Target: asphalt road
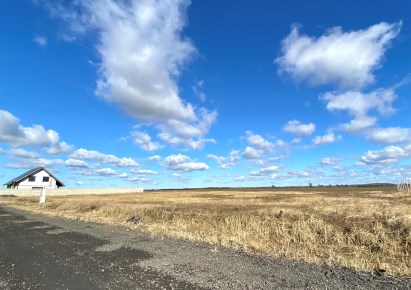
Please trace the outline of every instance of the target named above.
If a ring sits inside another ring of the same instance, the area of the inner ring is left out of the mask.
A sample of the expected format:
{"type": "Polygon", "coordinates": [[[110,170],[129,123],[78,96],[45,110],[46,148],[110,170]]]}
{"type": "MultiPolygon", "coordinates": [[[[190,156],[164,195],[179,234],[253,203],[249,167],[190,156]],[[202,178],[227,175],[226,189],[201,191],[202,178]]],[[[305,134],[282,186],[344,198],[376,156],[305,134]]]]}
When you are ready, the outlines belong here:
{"type": "Polygon", "coordinates": [[[353,271],[284,260],[276,260],[237,252],[223,248],[216,248],[208,244],[187,242],[163,237],[156,237],[119,227],[110,227],[93,223],[66,220],[36,215],[5,207],[0,205],[0,289],[226,289],[411,289],[411,280],[377,276],[353,271]]]}

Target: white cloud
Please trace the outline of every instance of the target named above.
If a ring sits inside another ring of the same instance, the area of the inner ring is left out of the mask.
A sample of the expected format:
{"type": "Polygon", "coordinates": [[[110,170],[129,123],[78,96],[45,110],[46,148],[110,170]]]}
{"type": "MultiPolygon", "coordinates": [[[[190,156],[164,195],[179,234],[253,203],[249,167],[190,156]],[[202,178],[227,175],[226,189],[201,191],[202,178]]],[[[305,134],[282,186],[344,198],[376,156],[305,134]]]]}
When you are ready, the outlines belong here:
{"type": "Polygon", "coordinates": [[[124,172],[123,172],[118,176],[121,178],[127,178],[128,176],[128,174],[124,172]]]}
{"type": "Polygon", "coordinates": [[[76,184],[78,186],[82,186],[83,184],[83,182],[81,181],[77,181],[76,184]]]}
{"type": "Polygon", "coordinates": [[[330,130],[329,130],[326,135],[320,136],[316,136],[313,140],[312,138],[313,145],[317,145],[334,143],[342,140],[342,136],[340,135],[336,135],[330,130]]]}
{"type": "Polygon", "coordinates": [[[236,165],[236,162],[240,159],[239,152],[238,150],[232,150],[229,155],[228,157],[220,156],[218,156],[214,154],[208,154],[207,157],[217,162],[217,163],[221,169],[228,169],[236,165]]]}
{"type": "Polygon", "coordinates": [[[323,157],[320,163],[321,166],[327,166],[336,164],[342,160],[341,158],[333,157],[325,157],[324,159],[323,157]]]}
{"type": "Polygon", "coordinates": [[[142,176],[136,176],[132,177],[128,177],[127,180],[133,182],[137,181],[145,183],[151,182],[152,180],[146,177],[142,176]]]}
{"type": "Polygon", "coordinates": [[[319,97],[327,102],[327,109],[330,111],[334,111],[339,110],[346,111],[355,118],[350,123],[342,124],[343,129],[351,133],[361,133],[373,126],[378,120],[374,117],[368,115],[370,111],[377,112],[385,116],[394,113],[396,110],[392,107],[392,103],[395,99],[396,95],[392,88],[388,89],[379,89],[368,93],[364,93],[357,91],[349,91],[341,93],[328,92],[319,97]]]}
{"type": "Polygon", "coordinates": [[[164,142],[171,145],[189,147],[193,149],[202,149],[207,142],[216,143],[215,139],[207,139],[203,138],[208,132],[211,126],[215,121],[217,117],[217,112],[208,112],[202,108],[200,111],[198,120],[195,122],[190,124],[184,121],[175,119],[170,119],[158,125],[157,128],[159,128],[161,132],[156,136],[164,142]]]}
{"type": "Polygon", "coordinates": [[[193,91],[198,98],[203,102],[206,100],[206,96],[204,92],[203,93],[204,81],[203,80],[196,82],[192,87],[193,91]]]}
{"type": "Polygon", "coordinates": [[[273,148],[274,144],[264,139],[261,135],[255,134],[254,133],[250,131],[246,131],[247,136],[247,140],[249,144],[253,146],[255,148],[266,150],[269,150],[273,148]]]}
{"type": "Polygon", "coordinates": [[[239,181],[242,182],[246,180],[247,179],[243,176],[239,176],[234,178],[235,181],[239,181]]]}
{"type": "Polygon", "coordinates": [[[376,143],[380,143],[388,145],[390,145],[402,142],[411,142],[411,128],[391,127],[387,128],[376,128],[367,133],[366,138],[372,142],[376,143]]]}
{"type": "Polygon", "coordinates": [[[256,149],[252,147],[247,146],[242,154],[242,157],[248,159],[252,160],[257,159],[258,159],[264,156],[264,151],[262,150],[256,149]]]}
{"type": "Polygon", "coordinates": [[[80,168],[88,168],[88,164],[85,161],[76,159],[69,159],[65,161],[65,165],[69,167],[80,168]]]}
{"type": "Polygon", "coordinates": [[[138,163],[131,158],[119,158],[113,155],[109,155],[98,152],[99,151],[88,150],[81,148],[74,152],[70,156],[70,158],[81,160],[94,160],[102,162],[100,163],[112,164],[118,167],[138,167],[139,165],[138,163]]]}
{"type": "Polygon", "coordinates": [[[342,93],[327,92],[321,98],[327,101],[327,108],[329,111],[340,110],[345,110],[354,116],[361,116],[366,114],[369,110],[374,109],[384,115],[393,114],[395,111],[392,106],[392,101],[397,97],[392,89],[378,89],[367,94],[357,91],[349,91],[342,93]]]}
{"type": "Polygon", "coordinates": [[[236,164],[230,163],[222,163],[224,164],[220,164],[219,167],[219,168],[224,169],[229,169],[235,165],[236,164]]]}
{"type": "Polygon", "coordinates": [[[215,161],[219,164],[223,163],[226,159],[226,157],[218,156],[214,154],[209,154],[208,153],[207,158],[211,159],[215,161]]]}
{"type": "Polygon", "coordinates": [[[78,174],[86,176],[119,176],[120,174],[116,171],[111,168],[107,168],[89,167],[88,168],[84,168],[80,171],[78,171],[78,174]]]}
{"type": "Polygon", "coordinates": [[[188,156],[180,154],[176,155],[171,155],[165,158],[164,161],[164,165],[169,169],[179,171],[184,171],[186,172],[200,170],[198,171],[208,170],[209,168],[210,167],[206,164],[201,162],[193,162],[188,156]]]}
{"type": "Polygon", "coordinates": [[[205,139],[193,140],[192,138],[180,137],[169,133],[163,132],[164,133],[159,133],[158,136],[164,142],[171,145],[178,146],[191,147],[191,148],[196,150],[203,149],[206,143],[215,143],[217,142],[213,139],[205,139]]]}
{"type": "Polygon", "coordinates": [[[395,167],[391,167],[386,164],[382,165],[375,165],[369,166],[368,171],[374,174],[374,175],[388,177],[395,178],[394,182],[397,181],[400,177],[405,178],[409,178],[410,175],[411,177],[411,167],[409,166],[401,167],[399,168],[395,167]]]}
{"type": "Polygon", "coordinates": [[[155,151],[162,148],[163,146],[157,142],[153,142],[148,134],[144,132],[135,131],[131,133],[131,134],[133,138],[133,142],[136,144],[140,145],[141,148],[146,151],[150,152],[155,151]]]}
{"type": "Polygon", "coordinates": [[[286,123],[283,127],[283,131],[286,132],[292,133],[296,135],[301,137],[305,137],[311,135],[315,130],[315,126],[313,123],[303,124],[299,121],[297,120],[293,120],[286,123]]]}
{"type": "Polygon", "coordinates": [[[43,47],[47,46],[48,42],[47,38],[44,36],[38,36],[34,37],[33,41],[38,45],[41,47],[43,47]]]}
{"type": "Polygon", "coordinates": [[[288,74],[297,81],[306,81],[312,85],[336,84],[340,87],[346,88],[350,87],[359,88],[373,82],[374,78],[373,72],[380,67],[385,52],[392,40],[398,35],[402,25],[401,21],[393,24],[382,22],[362,30],[343,32],[341,27],[335,27],[329,30],[323,35],[317,38],[306,35],[301,35],[297,26],[292,27],[291,33],[282,41],[282,55],[274,61],[279,65],[279,72],[288,74]]]}
{"type": "Polygon", "coordinates": [[[252,171],[250,174],[250,175],[255,176],[264,176],[269,175],[275,172],[278,172],[281,168],[278,166],[268,166],[270,167],[263,168],[257,171],[252,171]]]}
{"type": "Polygon", "coordinates": [[[47,146],[59,148],[66,148],[71,145],[64,142],[60,142],[59,135],[56,131],[52,130],[45,130],[43,126],[39,125],[34,125],[30,127],[25,127],[20,124],[20,120],[9,112],[4,110],[0,110],[0,141],[8,144],[12,146],[32,146],[47,147],[47,146]]]}
{"type": "Polygon", "coordinates": [[[173,145],[189,146],[195,149],[202,148],[206,142],[205,136],[216,117],[216,112],[211,112],[203,108],[197,108],[181,99],[177,83],[178,78],[182,70],[196,52],[196,50],[188,38],[182,36],[186,18],[185,13],[190,1],[186,0],[146,0],[138,1],[91,0],[87,1],[75,1],[68,5],[61,2],[46,3],[52,15],[63,20],[67,23],[74,34],[79,35],[95,30],[98,34],[96,47],[101,58],[97,83],[96,94],[109,102],[113,102],[130,115],[147,124],[151,124],[160,130],[159,138],[173,145]]]}
{"type": "Polygon", "coordinates": [[[30,152],[26,150],[19,148],[12,148],[9,153],[12,155],[24,158],[33,159],[39,158],[40,157],[38,153],[34,152],[30,152]]]}
{"type": "Polygon", "coordinates": [[[286,154],[282,154],[274,157],[267,158],[267,162],[275,162],[280,161],[287,158],[289,156],[286,154]]]}
{"type": "Polygon", "coordinates": [[[153,161],[157,161],[161,160],[161,156],[159,155],[155,155],[148,157],[147,160],[153,161]]]}
{"type": "Polygon", "coordinates": [[[140,169],[142,170],[131,169],[132,172],[136,174],[147,175],[157,175],[158,173],[157,171],[151,170],[146,170],[140,169]]]}
{"type": "Polygon", "coordinates": [[[117,172],[110,168],[101,168],[93,170],[93,175],[102,176],[112,176],[117,174],[117,172]]]}
{"type": "Polygon", "coordinates": [[[352,134],[357,134],[366,132],[369,129],[376,124],[378,118],[366,116],[359,116],[361,117],[357,117],[349,122],[350,123],[341,124],[341,129],[342,129],[352,134]]]}
{"type": "Polygon", "coordinates": [[[112,163],[118,167],[138,167],[139,165],[136,161],[131,158],[127,157],[128,158],[120,158],[119,161],[112,163]]]}
{"type": "Polygon", "coordinates": [[[411,158],[411,144],[403,147],[395,146],[388,146],[381,150],[376,150],[374,151],[370,150],[365,153],[360,159],[362,163],[367,164],[382,164],[398,162],[405,159],[411,158]]]}
{"type": "Polygon", "coordinates": [[[305,171],[293,170],[291,170],[287,172],[287,174],[289,177],[293,177],[306,178],[311,176],[311,174],[309,172],[305,171]]]}
{"type": "Polygon", "coordinates": [[[21,169],[31,169],[40,166],[49,167],[47,168],[52,167],[58,165],[64,165],[64,161],[60,159],[47,159],[41,158],[31,159],[26,158],[22,159],[14,160],[13,163],[4,165],[6,168],[21,169]]]}
{"type": "Polygon", "coordinates": [[[241,152],[238,150],[232,150],[229,155],[228,161],[229,160],[231,162],[235,162],[239,160],[240,158],[239,153],[241,152]]]}
{"type": "Polygon", "coordinates": [[[47,154],[53,155],[62,154],[66,154],[71,152],[72,151],[74,147],[71,145],[70,145],[65,142],[58,142],[60,143],[54,144],[48,148],[44,148],[43,151],[47,154]]]}
{"type": "Polygon", "coordinates": [[[280,139],[277,139],[275,143],[276,147],[283,147],[287,146],[287,143],[284,141],[280,139]]]}

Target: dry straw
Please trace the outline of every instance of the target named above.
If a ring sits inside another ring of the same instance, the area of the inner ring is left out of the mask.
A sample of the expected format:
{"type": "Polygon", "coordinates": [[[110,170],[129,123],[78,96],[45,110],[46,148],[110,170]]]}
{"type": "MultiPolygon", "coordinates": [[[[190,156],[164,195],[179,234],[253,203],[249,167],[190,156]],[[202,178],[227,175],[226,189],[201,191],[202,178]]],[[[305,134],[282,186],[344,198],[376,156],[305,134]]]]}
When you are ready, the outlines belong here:
{"type": "Polygon", "coordinates": [[[254,190],[194,190],[172,191],[151,191],[126,195],[50,197],[45,205],[38,205],[38,198],[28,198],[0,199],[2,203],[39,213],[62,217],[131,227],[141,231],[197,241],[203,241],[249,252],[290,259],[303,260],[307,262],[342,266],[364,271],[386,270],[389,275],[411,277],[411,193],[397,193],[395,187],[386,187],[364,188],[339,187],[328,188],[324,187],[293,190],[278,189],[254,190]],[[136,225],[124,222],[134,215],[143,218],[143,222],[136,225]]]}

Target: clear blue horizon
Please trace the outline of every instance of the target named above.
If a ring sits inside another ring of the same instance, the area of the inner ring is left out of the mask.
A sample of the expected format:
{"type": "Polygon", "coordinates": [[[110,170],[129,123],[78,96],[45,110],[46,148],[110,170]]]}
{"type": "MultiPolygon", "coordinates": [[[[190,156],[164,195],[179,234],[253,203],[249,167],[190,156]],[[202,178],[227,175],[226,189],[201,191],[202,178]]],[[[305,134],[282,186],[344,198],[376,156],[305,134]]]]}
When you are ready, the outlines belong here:
{"type": "Polygon", "coordinates": [[[4,1],[0,6],[0,180],[4,183],[31,168],[44,166],[70,187],[142,187],[147,188],[230,187],[348,184],[391,182],[411,177],[411,1],[297,1],[223,1],[147,0],[135,1],[115,0],[61,1],[33,0],[29,1],[4,1]]]}

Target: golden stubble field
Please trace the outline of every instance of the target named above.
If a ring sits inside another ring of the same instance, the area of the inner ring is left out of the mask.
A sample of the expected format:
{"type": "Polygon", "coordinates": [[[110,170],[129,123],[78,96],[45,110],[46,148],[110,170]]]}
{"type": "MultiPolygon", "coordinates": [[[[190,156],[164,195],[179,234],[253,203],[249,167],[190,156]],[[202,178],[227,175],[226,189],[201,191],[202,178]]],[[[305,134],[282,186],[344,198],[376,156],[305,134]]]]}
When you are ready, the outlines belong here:
{"type": "Polygon", "coordinates": [[[302,260],[308,262],[341,266],[363,271],[386,270],[389,275],[407,277],[411,277],[411,193],[397,193],[393,187],[364,187],[360,188],[348,187],[318,187],[316,188],[286,189],[277,188],[267,189],[192,190],[148,191],[141,193],[118,195],[100,195],[48,197],[46,204],[38,205],[38,197],[1,198],[0,203],[42,214],[115,225],[123,225],[140,231],[196,241],[203,241],[244,251],[282,258],[302,260]],[[125,222],[132,216],[143,217],[143,222],[136,225],[125,222]]]}

